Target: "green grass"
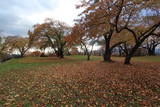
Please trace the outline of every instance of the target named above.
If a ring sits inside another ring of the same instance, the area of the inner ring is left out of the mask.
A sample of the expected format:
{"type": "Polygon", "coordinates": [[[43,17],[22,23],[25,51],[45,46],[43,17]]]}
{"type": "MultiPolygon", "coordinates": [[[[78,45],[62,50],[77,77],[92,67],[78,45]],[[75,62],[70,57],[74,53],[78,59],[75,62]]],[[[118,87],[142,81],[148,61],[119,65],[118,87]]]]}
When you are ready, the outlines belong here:
{"type": "Polygon", "coordinates": [[[39,66],[47,64],[48,63],[19,63],[21,62],[19,61],[23,59],[13,59],[4,63],[0,64],[0,75],[1,75],[7,72],[8,71],[12,71],[20,69],[26,69],[31,68],[37,66],[39,66]]]}
{"type": "Polygon", "coordinates": [[[143,57],[136,57],[132,58],[135,60],[144,61],[160,61],[160,56],[145,56],[143,57]]]}
{"type": "MultiPolygon", "coordinates": [[[[10,60],[0,64],[0,75],[2,75],[8,72],[9,71],[23,70],[28,69],[35,69],[39,66],[45,66],[55,64],[63,64],[76,62],[85,61],[87,57],[85,56],[80,56],[76,55],[78,56],[68,56],[64,58],[66,59],[62,60],[63,59],[59,60],[60,59],[56,60],[55,59],[54,57],[52,60],[52,57],[31,57],[19,58],[10,60]]],[[[99,60],[102,58],[93,56],[92,58],[91,56],[91,60],[99,60]]]]}
{"type": "Polygon", "coordinates": [[[73,61],[75,60],[69,60],[57,61],[56,59],[56,62],[53,58],[53,61],[51,58],[47,58],[33,57],[25,57],[27,58],[23,58],[13,59],[0,64],[0,75],[2,75],[8,72],[9,71],[21,70],[28,69],[35,69],[39,66],[44,66],[54,64],[61,64],[68,63],[73,61]],[[44,62],[42,61],[47,60],[44,62]],[[31,61],[34,60],[36,61],[31,61]],[[51,60],[48,60],[49,59],[51,60]]]}
{"type": "MultiPolygon", "coordinates": [[[[82,56],[78,55],[73,55],[75,56],[70,56],[73,58],[77,60],[83,61],[87,60],[87,56],[81,55],[82,56]]],[[[98,60],[102,60],[102,57],[101,56],[97,57],[99,56],[92,56],[90,57],[92,61],[98,60]]]]}
{"type": "MultiPolygon", "coordinates": [[[[52,61],[52,57],[43,57],[45,58],[39,57],[29,57],[14,59],[10,60],[0,64],[0,75],[2,75],[8,72],[9,71],[21,70],[30,69],[35,69],[39,66],[44,66],[54,64],[62,64],[78,62],[82,61],[86,61],[87,57],[88,56],[82,56],[77,55],[73,56],[69,56],[65,57],[65,60],[54,60],[54,57],[52,61]]],[[[133,60],[138,61],[160,61],[160,57],[156,56],[145,56],[143,57],[134,57],[133,60]]],[[[102,60],[104,59],[100,56],[96,57],[98,56],[91,56],[91,60],[94,61],[98,60],[102,60]]],[[[122,60],[125,58],[121,57],[113,57],[113,60],[122,60]]]]}
{"type": "MultiPolygon", "coordinates": [[[[155,62],[160,61],[160,56],[142,56],[138,57],[133,57],[132,60],[135,61],[154,61],[155,62]]],[[[122,57],[112,57],[113,60],[122,60],[122,61],[126,58],[122,57]]]]}

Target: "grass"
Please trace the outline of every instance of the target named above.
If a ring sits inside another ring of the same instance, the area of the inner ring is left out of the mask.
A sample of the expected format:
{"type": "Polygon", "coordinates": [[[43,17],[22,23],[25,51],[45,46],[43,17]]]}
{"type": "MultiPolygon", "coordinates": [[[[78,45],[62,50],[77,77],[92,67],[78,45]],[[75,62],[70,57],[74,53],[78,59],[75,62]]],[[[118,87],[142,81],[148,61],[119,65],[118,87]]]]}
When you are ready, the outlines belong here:
{"type": "Polygon", "coordinates": [[[56,64],[60,64],[72,62],[72,60],[66,60],[60,61],[56,59],[55,61],[55,59],[50,57],[46,58],[34,57],[27,57],[23,58],[13,59],[6,62],[0,64],[0,75],[2,75],[8,72],[9,71],[23,70],[30,69],[36,69],[36,67],[49,65],[56,64]]]}
{"type": "Polygon", "coordinates": [[[160,57],[158,56],[146,56],[142,57],[135,57],[134,60],[145,61],[157,61],[155,62],[160,61],[160,57]]]}
{"type": "MultiPolygon", "coordinates": [[[[9,71],[23,70],[28,69],[35,69],[36,67],[49,65],[56,64],[61,64],[72,63],[76,62],[85,61],[87,57],[86,56],[82,56],[77,55],[73,56],[67,56],[64,60],[60,60],[52,57],[29,57],[14,59],[8,61],[4,63],[1,63],[0,66],[0,75],[2,75],[8,72],[9,71]]],[[[133,60],[138,61],[160,61],[160,57],[152,56],[146,56],[144,57],[134,57],[133,60]]],[[[91,59],[92,61],[103,60],[103,58],[99,56],[100,57],[95,56],[91,56],[91,59]]],[[[125,58],[121,57],[113,57],[113,60],[122,60],[125,58]]]]}
{"type": "Polygon", "coordinates": [[[0,66],[0,75],[2,75],[8,71],[13,71],[23,69],[28,69],[33,67],[45,65],[50,64],[48,63],[44,63],[38,62],[36,63],[32,62],[24,63],[20,61],[23,61],[25,59],[13,59],[8,61],[4,63],[1,63],[0,66]]]}
{"type": "Polygon", "coordinates": [[[111,57],[118,62],[112,63],[102,63],[102,57],[94,56],[91,57],[91,61],[86,61],[86,56],[68,56],[64,59],[60,59],[52,57],[28,57],[17,59],[13,59],[1,64],[0,65],[0,106],[22,106],[26,107],[37,106],[45,106],[49,107],[58,106],[65,106],[69,105],[76,106],[130,106],[136,107],[141,106],[160,106],[160,95],[160,81],[159,79],[160,69],[158,61],[160,61],[160,57],[157,56],[153,57],[133,57],[134,65],[130,66],[126,66],[120,63],[124,58],[120,57],[111,57]]]}
{"type": "MultiPolygon", "coordinates": [[[[160,56],[141,56],[139,57],[133,57],[133,59],[131,60],[136,61],[156,61],[154,62],[160,61],[160,56]]],[[[80,56],[76,55],[78,56],[71,56],[74,58],[78,60],[84,61],[85,60],[86,60],[87,57],[85,56],[80,56]]],[[[99,60],[103,60],[102,56],[91,56],[91,60],[94,61],[99,60]]],[[[112,59],[116,61],[116,60],[120,60],[123,61],[124,59],[124,57],[112,57],[112,59]]]]}
{"type": "MultiPolygon", "coordinates": [[[[10,60],[0,64],[0,75],[4,75],[5,74],[9,71],[23,70],[30,69],[36,69],[36,67],[43,66],[51,65],[60,64],[64,64],[77,62],[84,61],[86,60],[86,56],[72,56],[70,57],[65,57],[65,59],[60,59],[52,57],[31,57],[19,58],[10,60]]],[[[91,56],[92,60],[100,60],[101,58],[93,56],[92,58],[91,56]]]]}
{"type": "MultiPolygon", "coordinates": [[[[141,61],[154,62],[160,62],[160,56],[141,56],[137,57],[133,57],[132,60],[132,61],[141,61]]],[[[124,57],[112,57],[113,61],[114,60],[124,61],[124,57]]],[[[134,63],[135,62],[133,62],[133,63],[134,63]]]]}
{"type": "MultiPolygon", "coordinates": [[[[73,58],[77,60],[84,61],[87,59],[87,56],[82,55],[84,56],[77,55],[72,56],[70,57],[73,58]]],[[[91,56],[91,60],[93,61],[98,60],[102,60],[102,57],[101,56],[97,57],[99,56],[91,56]]]]}

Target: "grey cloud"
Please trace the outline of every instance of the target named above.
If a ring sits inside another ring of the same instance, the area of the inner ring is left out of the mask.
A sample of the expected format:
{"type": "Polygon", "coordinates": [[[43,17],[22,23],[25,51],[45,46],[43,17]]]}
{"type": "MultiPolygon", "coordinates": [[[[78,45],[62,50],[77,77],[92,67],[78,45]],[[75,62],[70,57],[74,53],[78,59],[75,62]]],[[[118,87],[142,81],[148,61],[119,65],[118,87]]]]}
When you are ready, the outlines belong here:
{"type": "Polygon", "coordinates": [[[33,15],[42,11],[49,11],[55,9],[58,4],[57,0],[2,0],[0,3],[1,10],[0,11],[0,30],[1,28],[4,32],[4,33],[16,35],[27,35],[27,30],[33,26],[33,24],[38,23],[36,22],[34,23],[26,19],[25,16],[33,15]],[[22,16],[24,17],[21,17],[22,16]]]}

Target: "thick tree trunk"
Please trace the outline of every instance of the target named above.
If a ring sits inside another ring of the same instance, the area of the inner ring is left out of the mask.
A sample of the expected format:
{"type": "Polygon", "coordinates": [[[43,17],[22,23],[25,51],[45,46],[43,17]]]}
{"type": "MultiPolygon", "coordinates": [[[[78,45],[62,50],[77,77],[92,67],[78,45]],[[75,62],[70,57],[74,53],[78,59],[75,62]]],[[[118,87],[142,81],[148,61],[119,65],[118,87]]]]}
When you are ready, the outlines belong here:
{"type": "Polygon", "coordinates": [[[86,48],[85,52],[87,56],[87,61],[91,60],[90,59],[91,54],[85,45],[85,50],[86,48]]]}
{"type": "Polygon", "coordinates": [[[59,56],[59,51],[56,51],[55,53],[58,58],[59,56]]]}
{"type": "Polygon", "coordinates": [[[63,48],[60,48],[58,54],[59,52],[59,57],[62,58],[64,58],[64,53],[63,48]]]}
{"type": "Polygon", "coordinates": [[[85,50],[83,55],[86,56],[87,55],[87,51],[85,50]]]}
{"type": "Polygon", "coordinates": [[[90,61],[90,55],[87,55],[87,61],[90,61]]]}
{"type": "Polygon", "coordinates": [[[111,56],[110,43],[110,39],[109,39],[105,37],[105,51],[103,56],[104,60],[104,61],[109,62],[113,61],[111,60],[111,56]]]}
{"type": "Polygon", "coordinates": [[[60,58],[64,58],[64,54],[62,52],[60,55],[60,58]]]}
{"type": "Polygon", "coordinates": [[[124,64],[127,64],[125,65],[130,64],[131,64],[131,61],[132,55],[128,54],[130,55],[126,55],[124,64]]]}
{"type": "Polygon", "coordinates": [[[111,59],[111,53],[109,49],[108,48],[105,52],[103,58],[104,56],[104,61],[109,62],[113,61],[111,59]]]}
{"type": "Polygon", "coordinates": [[[21,53],[20,56],[22,59],[24,57],[24,53],[21,53]]]}
{"type": "Polygon", "coordinates": [[[155,32],[154,31],[160,26],[160,22],[158,22],[158,23],[154,25],[149,29],[145,31],[141,36],[140,34],[140,39],[139,37],[138,39],[136,34],[133,30],[126,28],[124,29],[126,29],[132,33],[135,38],[136,42],[135,46],[131,49],[131,52],[130,50],[128,55],[126,55],[126,56],[124,64],[130,64],[131,58],[132,58],[134,54],[140,46],[145,40],[146,39],[150,36],[154,34],[154,35],[158,35],[153,33],[155,32]]]}
{"type": "Polygon", "coordinates": [[[60,56],[60,52],[58,51],[55,52],[55,53],[58,58],[60,56]]]}
{"type": "Polygon", "coordinates": [[[19,56],[22,58],[25,56],[22,54],[19,56]]]}
{"type": "Polygon", "coordinates": [[[126,56],[125,59],[124,64],[131,64],[131,60],[135,53],[142,43],[142,40],[141,42],[137,42],[135,45],[129,52],[126,56]]]}
{"type": "Polygon", "coordinates": [[[155,47],[154,47],[150,49],[148,49],[148,55],[151,56],[155,56],[156,55],[155,52],[155,47]]]}

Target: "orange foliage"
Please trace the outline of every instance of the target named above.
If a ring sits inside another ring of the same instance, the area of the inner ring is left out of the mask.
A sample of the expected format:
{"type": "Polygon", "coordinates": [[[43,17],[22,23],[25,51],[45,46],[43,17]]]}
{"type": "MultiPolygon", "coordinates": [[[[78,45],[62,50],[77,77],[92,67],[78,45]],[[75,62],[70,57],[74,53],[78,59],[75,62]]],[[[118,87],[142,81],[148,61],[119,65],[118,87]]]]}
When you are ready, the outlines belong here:
{"type": "Polygon", "coordinates": [[[32,56],[40,56],[42,53],[39,51],[35,51],[30,54],[32,56]]]}

